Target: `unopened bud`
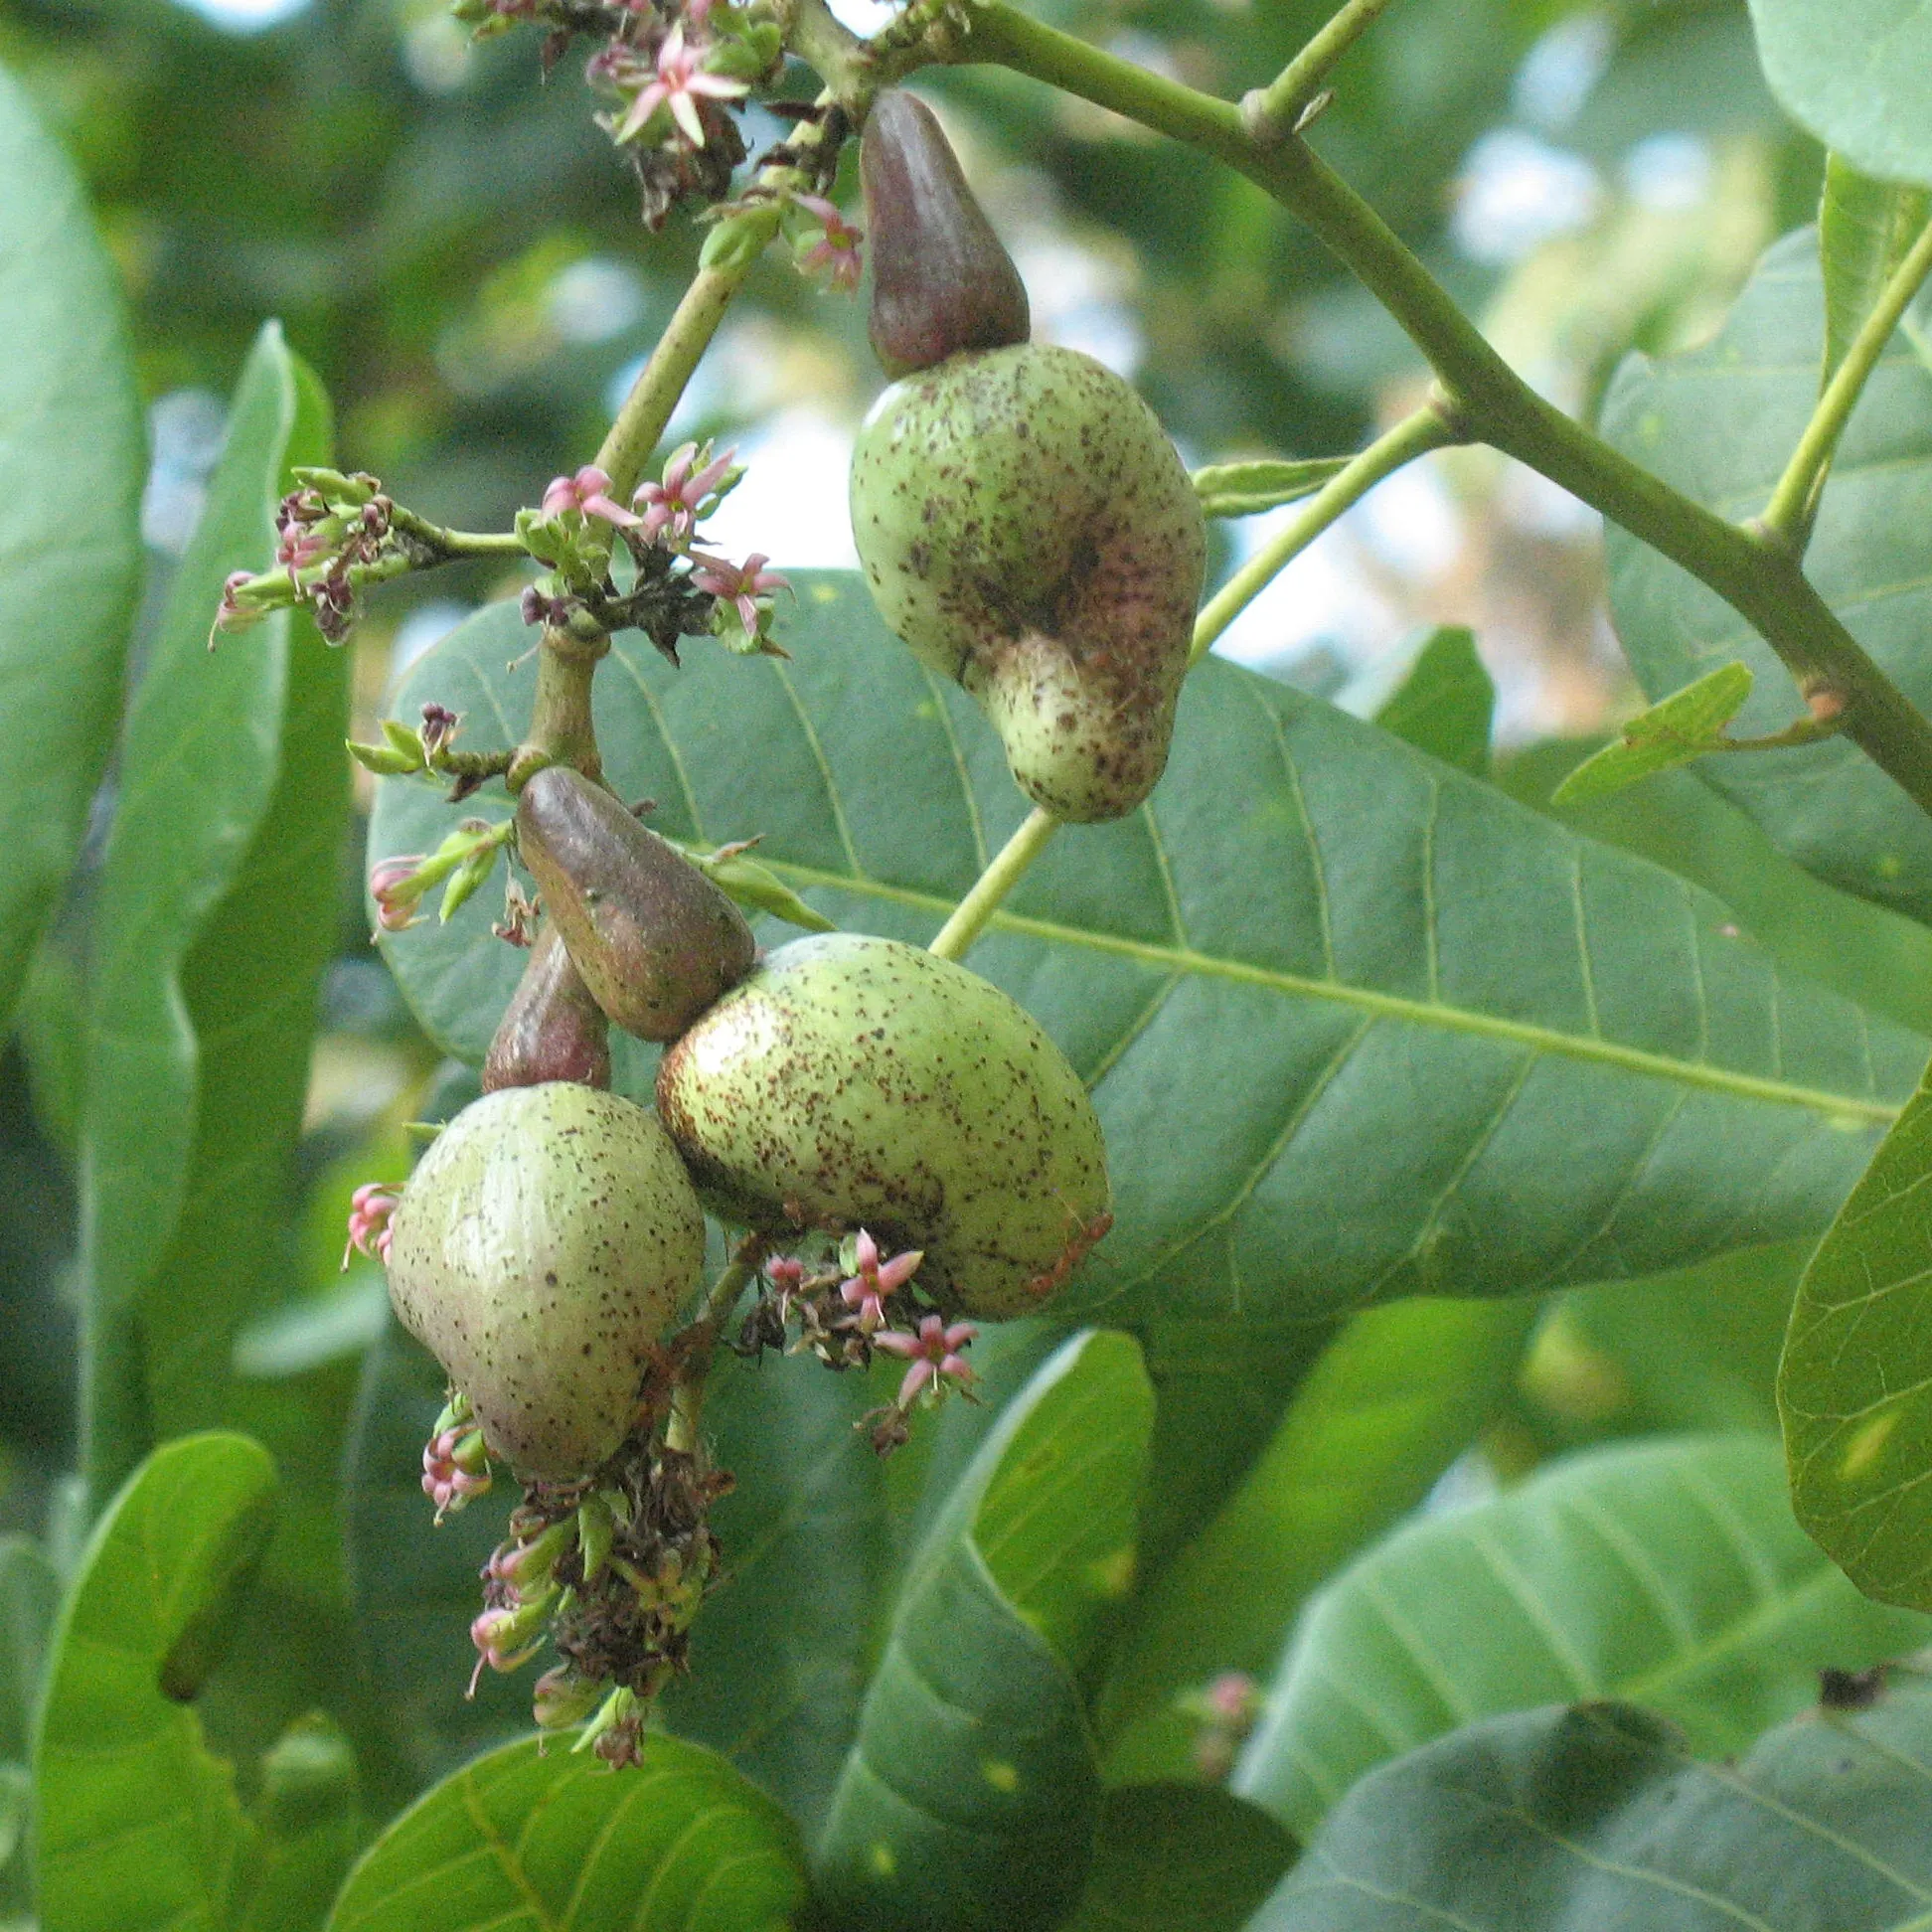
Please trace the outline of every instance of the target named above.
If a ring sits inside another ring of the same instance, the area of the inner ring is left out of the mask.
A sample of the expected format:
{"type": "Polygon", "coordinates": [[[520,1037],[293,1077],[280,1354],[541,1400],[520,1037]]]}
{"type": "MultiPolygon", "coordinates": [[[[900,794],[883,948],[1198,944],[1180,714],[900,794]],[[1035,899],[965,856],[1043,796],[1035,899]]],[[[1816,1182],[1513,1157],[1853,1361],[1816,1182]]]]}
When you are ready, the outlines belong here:
{"type": "Polygon", "coordinates": [[[567,1665],[560,1665],[547,1672],[538,1681],[533,1691],[533,1713],[536,1724],[547,1730],[570,1728],[584,1722],[596,1706],[602,1693],[602,1686],[578,1678],[567,1665]]]}
{"type": "Polygon", "coordinates": [[[399,776],[411,774],[424,768],[420,756],[397,750],[388,745],[376,745],[345,739],[346,747],[360,765],[380,776],[399,776]]]}
{"type": "Polygon", "coordinates": [[[605,1567],[614,1540],[615,1523],[608,1503],[594,1491],[579,1505],[576,1515],[576,1526],[584,1584],[595,1583],[605,1567]]]}

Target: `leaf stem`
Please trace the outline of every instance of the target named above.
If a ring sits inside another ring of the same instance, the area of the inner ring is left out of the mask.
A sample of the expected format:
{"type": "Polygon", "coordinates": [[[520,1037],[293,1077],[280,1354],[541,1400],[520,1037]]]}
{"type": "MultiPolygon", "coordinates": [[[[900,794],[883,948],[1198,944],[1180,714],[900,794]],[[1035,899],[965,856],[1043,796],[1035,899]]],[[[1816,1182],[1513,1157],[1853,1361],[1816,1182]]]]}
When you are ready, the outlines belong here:
{"type": "Polygon", "coordinates": [[[1932,270],[1932,221],[1928,223],[1892,274],[1827,386],[1759,521],[1767,535],[1801,556],[1808,542],[1818,502],[1838,444],[1860,396],[1904,312],[1932,270]]]}
{"type": "Polygon", "coordinates": [[[1777,653],[1808,702],[1827,691],[1844,704],[1844,731],[1926,811],[1932,814],[1932,727],[1844,626],[1807,578],[1789,546],[1758,528],[1734,525],[1637,465],[1537,394],[1515,373],[1372,208],[1297,138],[1269,147],[1256,143],[1234,106],[1095,49],[993,0],[971,12],[957,58],[992,62],[1044,80],[1202,149],[1254,181],[1308,225],[1358,276],[1428,359],[1465,433],[1527,463],[1688,570],[1729,602],[1777,653]]]}
{"type": "Polygon", "coordinates": [[[1292,133],[1338,61],[1389,6],[1392,0],[1348,0],[1267,88],[1254,90],[1243,98],[1240,111],[1252,138],[1261,145],[1272,145],[1292,133]]]}
{"type": "Polygon", "coordinates": [[[928,949],[937,956],[956,961],[965,955],[1000,905],[1063,822],[1043,807],[1036,807],[1001,849],[943,924],[928,949]]]}
{"type": "Polygon", "coordinates": [[[1431,401],[1397,423],[1359,454],[1318,491],[1272,541],[1228,579],[1197,616],[1190,662],[1196,663],[1255,596],[1300,553],[1377,483],[1423,453],[1460,440],[1459,433],[1439,402],[1431,401]]]}
{"type": "Polygon", "coordinates": [[[762,1262],[767,1248],[766,1236],[755,1232],[746,1234],[734,1251],[731,1259],[708,1291],[699,1313],[680,1338],[686,1356],[675,1377],[665,1439],[668,1447],[687,1453],[695,1453],[705,1385],[721,1330],[762,1262]]]}

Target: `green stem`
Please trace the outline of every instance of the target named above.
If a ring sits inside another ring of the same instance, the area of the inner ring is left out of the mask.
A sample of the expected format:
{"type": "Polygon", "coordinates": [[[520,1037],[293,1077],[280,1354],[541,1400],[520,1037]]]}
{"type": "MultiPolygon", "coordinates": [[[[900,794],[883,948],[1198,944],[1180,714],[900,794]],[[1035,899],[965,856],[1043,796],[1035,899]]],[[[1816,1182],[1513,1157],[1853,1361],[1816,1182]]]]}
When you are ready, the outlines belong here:
{"type": "Polygon", "coordinates": [[[1270,146],[1292,133],[1339,60],[1387,8],[1392,0],[1348,0],[1267,88],[1250,92],[1241,103],[1241,113],[1255,142],[1270,146]]]}
{"type": "MultiPolygon", "coordinates": [[[[1380,480],[1420,454],[1457,440],[1457,431],[1439,403],[1431,402],[1402,420],[1340,470],[1265,550],[1233,576],[1196,617],[1189,663],[1197,664],[1231,621],[1309,543],[1380,480]]],[[[997,854],[930,943],[929,950],[942,958],[961,959],[1063,822],[1043,808],[1036,808],[997,854]]]]}
{"type": "Polygon", "coordinates": [[[593,460],[611,479],[610,494],[621,502],[636,488],[645,462],[662,436],[667,423],[751,263],[747,262],[699,269],[619,409],[593,460]]]}
{"type": "Polygon", "coordinates": [[[1257,183],[1307,224],[1351,268],[1426,356],[1465,431],[1539,471],[1710,586],[1742,615],[1781,658],[1806,698],[1828,691],[1845,706],[1845,732],[1923,808],[1932,814],[1932,727],[1837,619],[1783,544],[1727,522],[1620,454],[1525,384],[1375,212],[1298,139],[1270,148],[1255,143],[1236,107],[1127,63],[1019,14],[999,0],[990,0],[973,11],[960,58],[989,61],[1045,80],[1204,150],[1257,183]]]}
{"type": "Polygon", "coordinates": [[[434,525],[416,514],[398,506],[392,513],[392,526],[438,553],[440,559],[451,561],[468,558],[509,557],[528,556],[528,551],[521,538],[512,533],[481,533],[457,531],[434,525]]]}
{"type": "Polygon", "coordinates": [[[1897,266],[1826,388],[1759,521],[1767,533],[1800,554],[1806,546],[1818,498],[1840,439],[1858,399],[1900,319],[1932,269],[1932,222],[1928,224],[1897,266]]]}
{"type": "Polygon", "coordinates": [[[595,783],[601,779],[602,769],[592,711],[592,687],[596,665],[609,650],[609,637],[581,612],[568,626],[545,625],[539,649],[538,676],[530,725],[507,770],[506,785],[513,797],[536,771],[549,764],[569,764],[595,783]]]}
{"type": "Polygon", "coordinates": [[[668,1448],[695,1454],[704,1390],[720,1332],[763,1260],[768,1245],[764,1236],[752,1233],[741,1240],[728,1263],[708,1292],[699,1313],[680,1339],[686,1358],[675,1378],[665,1440],[668,1448]]]}
{"type": "Polygon", "coordinates": [[[1239,613],[1303,550],[1377,483],[1418,456],[1458,440],[1458,432],[1439,404],[1430,402],[1404,418],[1347,464],[1305,506],[1262,551],[1235,572],[1201,611],[1196,622],[1190,663],[1198,662],[1239,613]]]}
{"type": "Polygon", "coordinates": [[[1007,896],[1063,822],[1043,807],[1036,807],[987,867],[930,943],[929,950],[939,957],[956,960],[966,953],[1007,896]]]}

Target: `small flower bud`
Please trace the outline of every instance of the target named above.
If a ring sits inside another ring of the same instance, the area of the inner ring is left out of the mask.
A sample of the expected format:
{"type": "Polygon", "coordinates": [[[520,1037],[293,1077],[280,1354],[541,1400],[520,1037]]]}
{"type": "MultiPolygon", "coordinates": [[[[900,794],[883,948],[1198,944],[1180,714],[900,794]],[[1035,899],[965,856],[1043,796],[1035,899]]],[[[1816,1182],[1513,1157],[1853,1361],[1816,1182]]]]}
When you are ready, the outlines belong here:
{"type": "Polygon", "coordinates": [[[388,745],[375,745],[345,739],[346,748],[360,765],[380,776],[409,775],[424,768],[420,756],[397,750],[388,745]]]}
{"type": "Polygon", "coordinates": [[[604,1570],[614,1538],[615,1521],[608,1503],[593,1491],[579,1506],[576,1515],[576,1530],[581,1557],[582,1574],[585,1585],[593,1584],[604,1570]]]}
{"type": "Polygon", "coordinates": [[[577,1677],[568,1665],[560,1665],[545,1673],[533,1689],[533,1717],[538,1726],[547,1730],[571,1728],[587,1720],[602,1694],[602,1686],[577,1677]]]}

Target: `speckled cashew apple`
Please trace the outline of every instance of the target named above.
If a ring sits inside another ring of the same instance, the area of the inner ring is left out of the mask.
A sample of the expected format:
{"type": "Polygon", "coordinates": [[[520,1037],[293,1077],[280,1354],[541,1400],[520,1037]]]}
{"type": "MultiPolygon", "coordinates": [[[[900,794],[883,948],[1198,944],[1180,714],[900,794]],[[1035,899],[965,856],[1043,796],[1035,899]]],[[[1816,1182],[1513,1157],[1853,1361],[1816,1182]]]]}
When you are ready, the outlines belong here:
{"type": "Polygon", "coordinates": [[[536,879],[546,916],[557,929],[592,998],[613,1023],[640,1039],[662,1043],[674,1040],[704,1009],[748,972],[756,956],[756,941],[735,905],[667,842],[645,828],[616,798],[569,767],[552,765],[536,773],[521,790],[516,819],[518,854],[536,879]]]}
{"type": "Polygon", "coordinates": [[[887,110],[884,95],[865,136],[869,215],[878,264],[873,330],[890,372],[917,364],[878,398],[855,442],[850,513],[860,558],[881,615],[933,672],[956,680],[979,702],[1000,733],[1015,779],[1032,800],[1064,819],[1085,822],[1121,817],[1148,797],[1165,766],[1205,569],[1206,526],[1192,481],[1154,413],[1125,381],[1082,353],[1025,341],[1026,315],[996,293],[1016,271],[967,190],[931,116],[887,110]],[[923,261],[933,263],[932,299],[921,305],[906,290],[923,261]]]}
{"type": "Polygon", "coordinates": [[[1031,1313],[1046,1303],[1111,1221],[1102,1131],[1080,1078],[1034,1019],[998,989],[961,966],[895,940],[844,933],[800,939],[773,952],[749,978],[722,998],[664,1056],[658,1076],[658,1110],[699,1186],[724,1217],[777,1233],[866,1226],[883,1244],[924,1250],[916,1285],[944,1308],[994,1320],[1031,1313]]]}
{"type": "Polygon", "coordinates": [[[589,1474],[618,1448],[632,1424],[650,1350],[697,1284],[706,1247],[702,1209],[678,1154],[654,1115],[626,1099],[570,1082],[553,1082],[488,1093],[447,1124],[416,1167],[390,1221],[389,1289],[399,1317],[437,1357],[455,1386],[468,1396],[489,1448],[527,1479],[562,1482],[589,1474]]]}
{"type": "Polygon", "coordinates": [[[607,1018],[582,981],[555,924],[547,924],[534,942],[522,979],[493,1037],[482,1069],[482,1089],[487,1093],[506,1087],[535,1085],[564,1079],[598,1088],[608,1088],[611,1075],[607,1018]]]}

